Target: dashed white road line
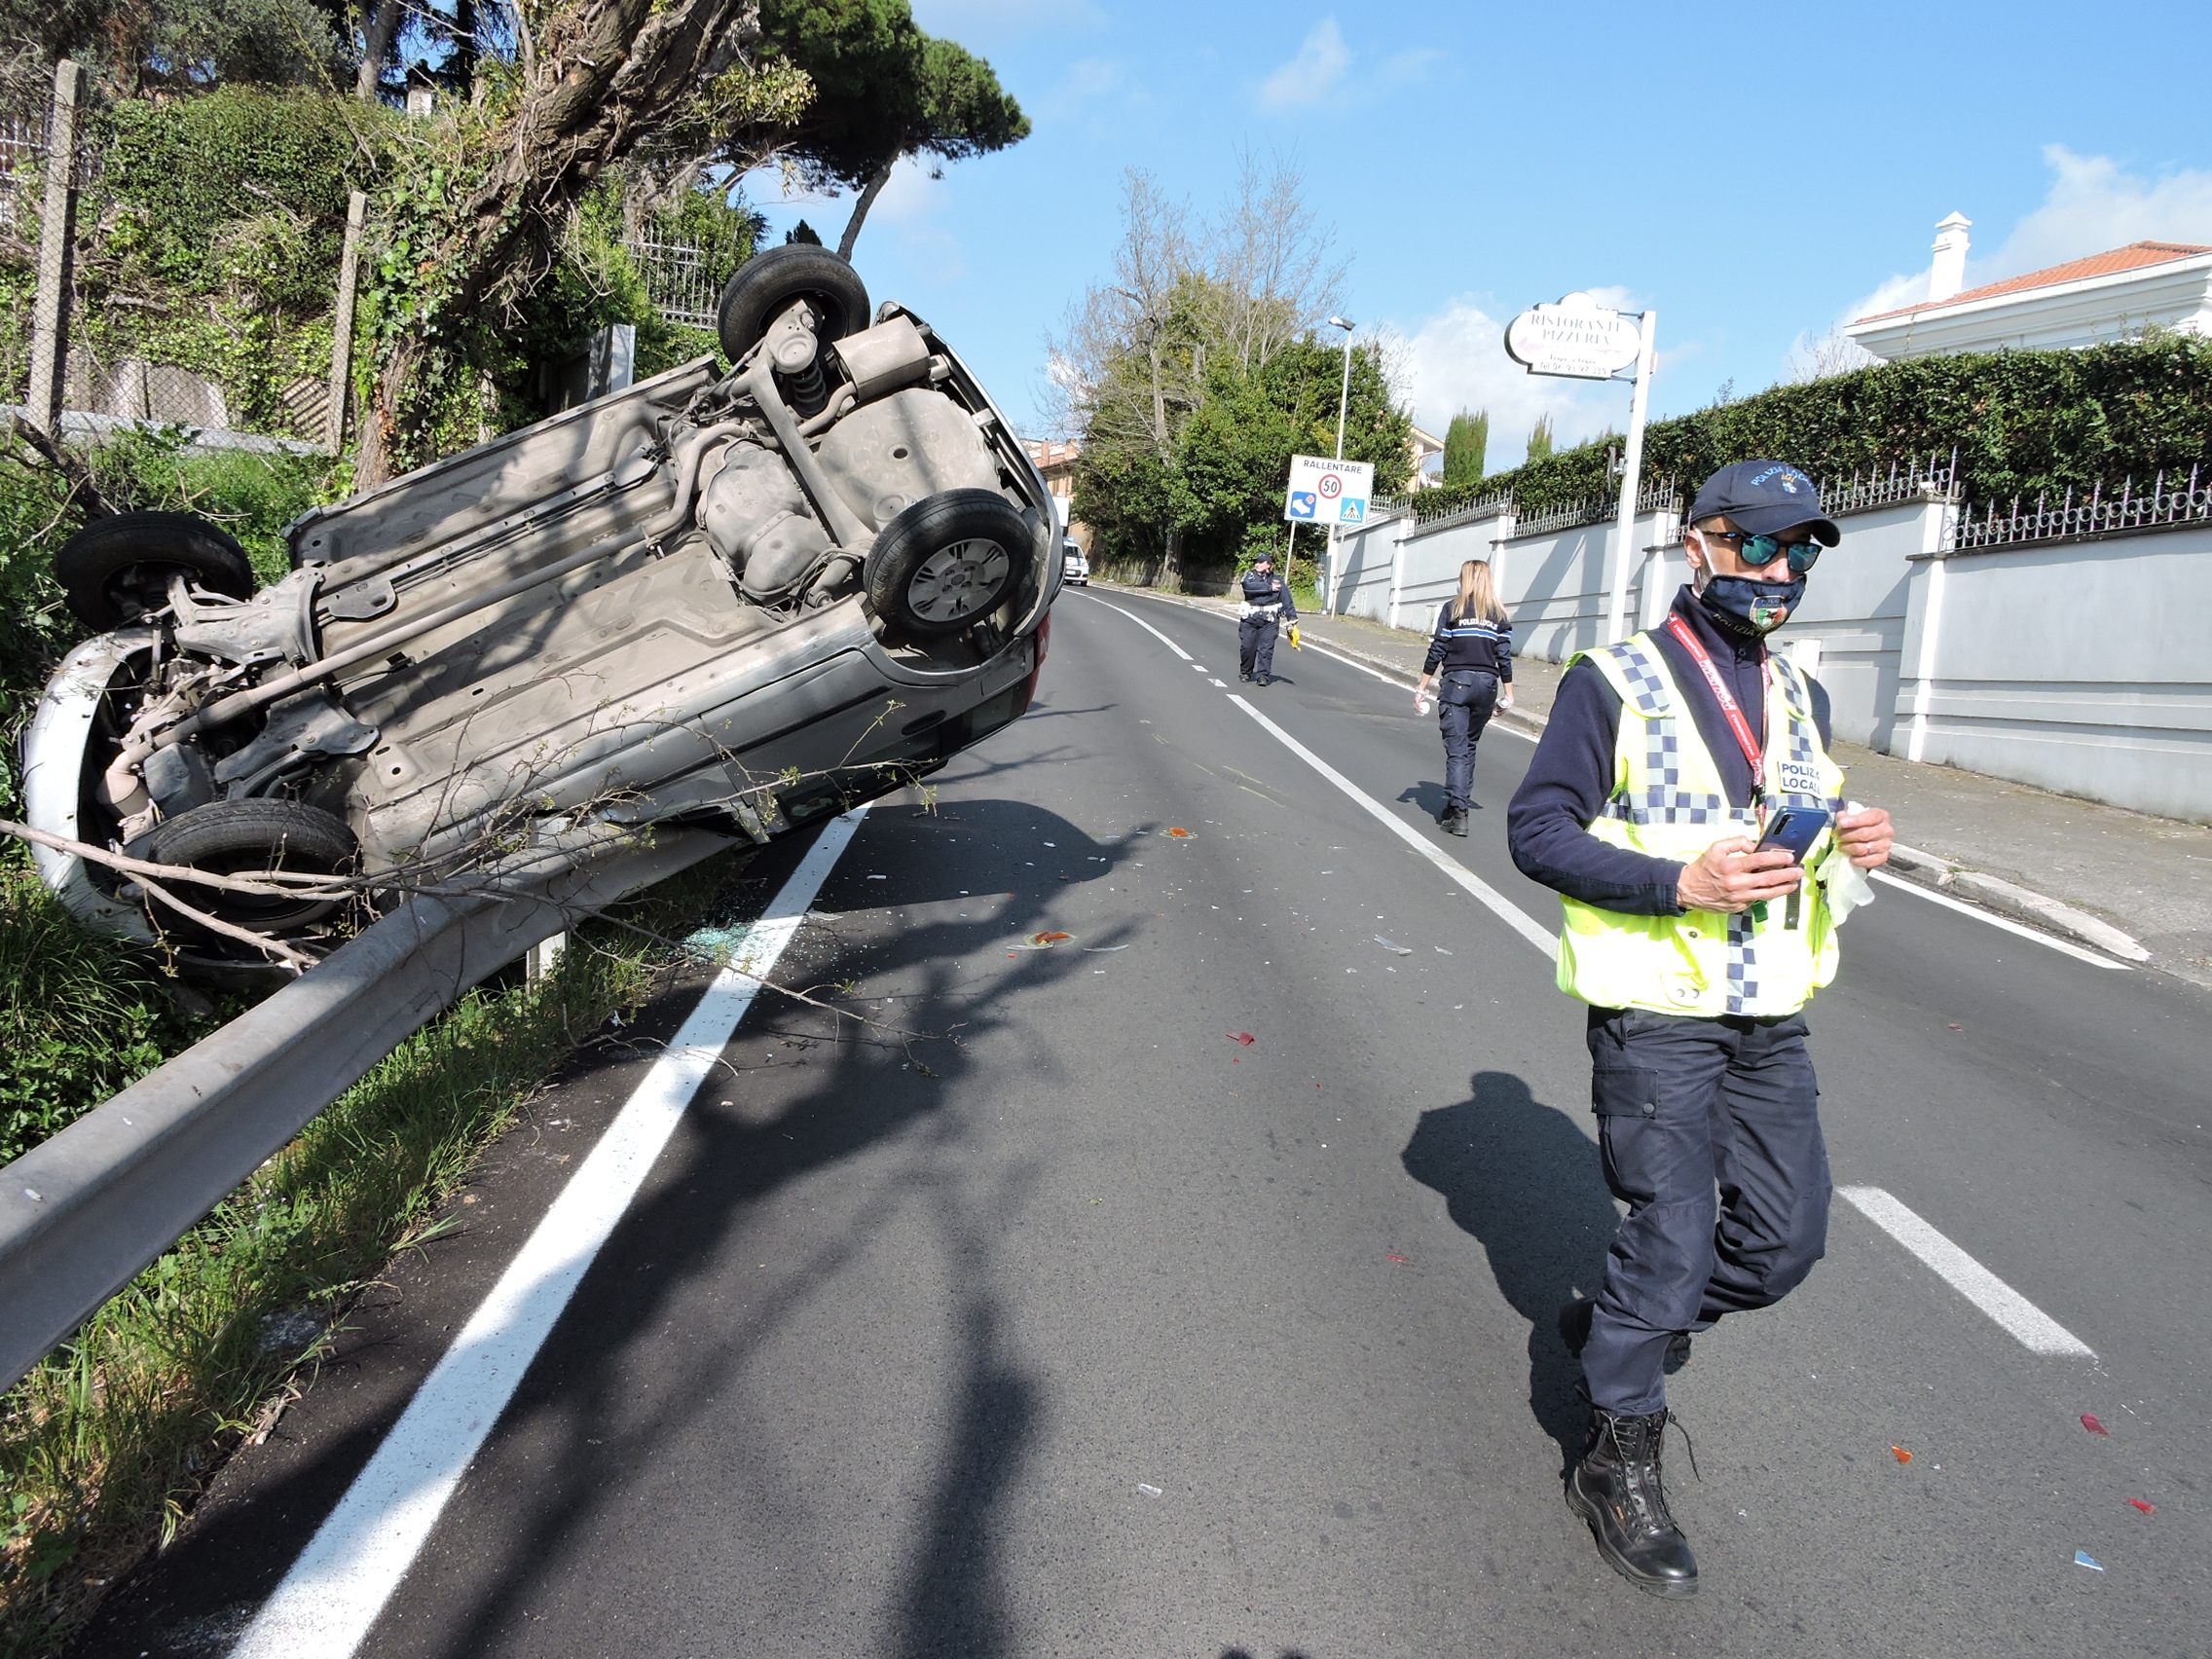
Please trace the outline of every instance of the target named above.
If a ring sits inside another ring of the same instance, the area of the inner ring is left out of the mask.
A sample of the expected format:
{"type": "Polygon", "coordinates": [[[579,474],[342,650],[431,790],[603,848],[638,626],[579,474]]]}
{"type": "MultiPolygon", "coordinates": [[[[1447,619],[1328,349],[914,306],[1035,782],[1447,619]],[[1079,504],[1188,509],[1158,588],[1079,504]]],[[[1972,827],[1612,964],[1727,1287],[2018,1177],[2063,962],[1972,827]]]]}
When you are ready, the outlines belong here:
{"type": "MultiPolygon", "coordinates": [[[[2095,1352],[1885,1190],[1866,1186],[1839,1187],[1836,1192],[2033,1352],[2046,1355],[2095,1358],[2095,1352]]],[[[1481,902],[1549,958],[1556,960],[1558,940],[1507,899],[1429,842],[1242,697],[1233,693],[1229,699],[1335,787],[1481,902]]],[[[2082,949],[1877,870],[1876,878],[2103,967],[2120,967],[2082,949]]],[[[1171,645],[1164,635],[1119,607],[1108,606],[1171,645]]]]}
{"type": "Polygon", "coordinates": [[[2095,1358],[2095,1352],[1884,1189],[1867,1186],[1839,1187],[1836,1192],[2030,1350],[2045,1355],[2095,1358]]]}
{"type": "Polygon", "coordinates": [[[746,1013],[759,985],[802,925],[809,907],[866,814],[865,806],[830,821],[749,935],[739,959],[719,974],[347,1492],[232,1650],[235,1659],[350,1659],[418,1555],[465,1471],[746,1013]]]}
{"type": "Polygon", "coordinates": [[[1340,791],[1421,855],[1551,959],[1556,959],[1557,938],[1493,888],[1429,842],[1426,837],[1400,820],[1240,695],[1228,698],[1340,791]]]}
{"type": "Polygon", "coordinates": [[[1126,609],[1091,595],[1087,594],[1092,601],[1137,624],[1162,643],[1180,659],[1197,667],[1193,658],[1165,634],[1126,609]]]}

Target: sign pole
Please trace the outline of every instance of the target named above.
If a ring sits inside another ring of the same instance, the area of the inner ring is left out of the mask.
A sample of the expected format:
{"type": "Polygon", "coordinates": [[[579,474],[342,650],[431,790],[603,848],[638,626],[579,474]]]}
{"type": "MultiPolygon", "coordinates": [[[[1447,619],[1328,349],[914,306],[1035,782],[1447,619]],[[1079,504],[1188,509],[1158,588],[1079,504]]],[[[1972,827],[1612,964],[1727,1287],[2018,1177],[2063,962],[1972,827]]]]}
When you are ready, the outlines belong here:
{"type": "Polygon", "coordinates": [[[1639,346],[1616,524],[1614,566],[1607,608],[1605,644],[1616,644],[1627,636],[1625,611],[1637,508],[1649,383],[1653,371],[1656,312],[1647,308],[1641,314],[1639,346]]]}

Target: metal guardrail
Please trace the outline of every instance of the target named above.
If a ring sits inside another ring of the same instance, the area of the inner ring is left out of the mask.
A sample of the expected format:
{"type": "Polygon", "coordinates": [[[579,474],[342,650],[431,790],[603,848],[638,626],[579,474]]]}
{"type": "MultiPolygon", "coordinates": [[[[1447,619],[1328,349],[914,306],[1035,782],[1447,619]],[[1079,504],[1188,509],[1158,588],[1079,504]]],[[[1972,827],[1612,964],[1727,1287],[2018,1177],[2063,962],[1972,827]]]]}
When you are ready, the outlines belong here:
{"type": "Polygon", "coordinates": [[[682,830],[630,840],[582,864],[563,852],[508,871],[467,898],[419,898],[367,929],[303,977],[0,1170],[0,1387],[15,1382],[402,1041],[480,980],[584,916],[733,844],[727,836],[682,830]]]}

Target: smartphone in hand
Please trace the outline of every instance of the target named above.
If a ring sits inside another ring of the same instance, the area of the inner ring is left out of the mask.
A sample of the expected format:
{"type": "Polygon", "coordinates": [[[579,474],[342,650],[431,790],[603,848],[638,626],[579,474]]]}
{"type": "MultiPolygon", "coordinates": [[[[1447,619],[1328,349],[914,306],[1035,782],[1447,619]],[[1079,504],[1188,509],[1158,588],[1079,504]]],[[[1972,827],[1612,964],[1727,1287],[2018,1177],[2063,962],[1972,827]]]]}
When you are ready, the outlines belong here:
{"type": "Polygon", "coordinates": [[[1784,807],[1770,820],[1757,847],[1760,852],[1777,846],[1790,853],[1793,862],[1801,864],[1806,853],[1831,822],[1831,814],[1824,808],[1784,807]]]}

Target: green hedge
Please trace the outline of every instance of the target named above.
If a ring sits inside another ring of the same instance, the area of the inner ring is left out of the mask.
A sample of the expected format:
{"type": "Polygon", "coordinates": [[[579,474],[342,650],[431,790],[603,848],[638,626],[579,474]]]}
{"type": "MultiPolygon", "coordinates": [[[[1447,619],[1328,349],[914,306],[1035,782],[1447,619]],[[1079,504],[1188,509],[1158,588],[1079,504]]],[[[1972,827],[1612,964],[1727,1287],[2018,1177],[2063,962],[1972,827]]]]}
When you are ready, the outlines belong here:
{"type": "MultiPolygon", "coordinates": [[[[1824,483],[1956,450],[1959,480],[1970,501],[1992,502],[2077,491],[2212,465],[2212,340],[2161,334],[2139,341],[2070,350],[1976,353],[1884,364],[1806,385],[1783,387],[1647,426],[1643,463],[1645,481],[1673,478],[1686,498],[1714,469],[1735,461],[1763,456],[1796,462],[1824,483]]],[[[1604,477],[1606,447],[1597,442],[1460,487],[1423,493],[1417,500],[1423,520],[1508,489],[1522,518],[1617,489],[1604,477]]]]}

